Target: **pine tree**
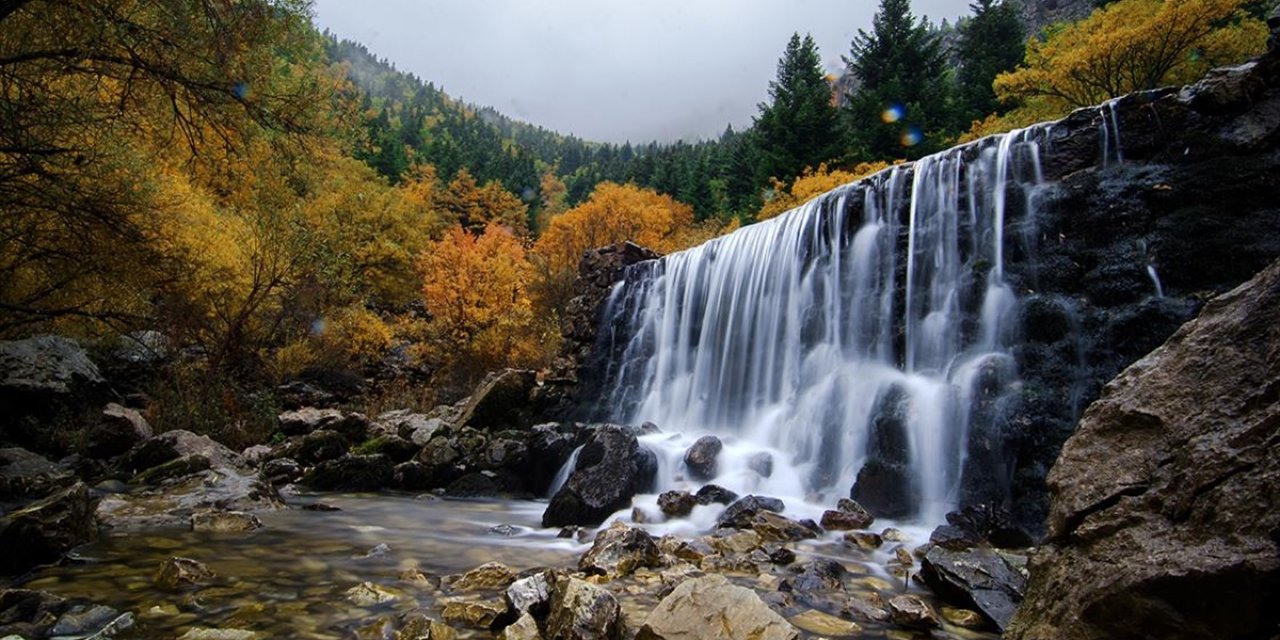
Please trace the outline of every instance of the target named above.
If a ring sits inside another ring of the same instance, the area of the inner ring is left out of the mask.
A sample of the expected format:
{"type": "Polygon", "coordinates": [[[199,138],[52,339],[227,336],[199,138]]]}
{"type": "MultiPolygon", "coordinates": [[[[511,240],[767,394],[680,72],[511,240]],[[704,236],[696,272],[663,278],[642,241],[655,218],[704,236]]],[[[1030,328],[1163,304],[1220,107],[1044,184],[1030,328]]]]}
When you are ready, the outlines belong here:
{"type": "Polygon", "coordinates": [[[1003,114],[1007,109],[1002,107],[991,87],[998,74],[1015,69],[1024,60],[1025,44],[1023,39],[1024,27],[1017,9],[1009,0],[977,0],[970,6],[974,16],[961,25],[958,52],[961,67],[958,73],[958,92],[966,121],[979,120],[992,113],[1003,114]]]}
{"type": "Polygon", "coordinates": [[[760,104],[760,113],[755,120],[756,139],[759,146],[759,184],[771,176],[788,182],[808,167],[814,167],[835,157],[839,150],[839,114],[832,102],[831,89],[825,77],[816,44],[809,34],[802,39],[794,33],[778,65],[777,78],[769,86],[770,104],[760,104]]]}
{"type": "Polygon", "coordinates": [[[861,82],[857,92],[849,97],[848,116],[852,142],[866,160],[887,160],[904,157],[915,158],[942,147],[953,119],[948,111],[950,84],[944,52],[940,41],[924,19],[918,19],[911,13],[909,0],[881,0],[871,34],[861,29],[852,44],[850,56],[844,60],[861,82]]]}

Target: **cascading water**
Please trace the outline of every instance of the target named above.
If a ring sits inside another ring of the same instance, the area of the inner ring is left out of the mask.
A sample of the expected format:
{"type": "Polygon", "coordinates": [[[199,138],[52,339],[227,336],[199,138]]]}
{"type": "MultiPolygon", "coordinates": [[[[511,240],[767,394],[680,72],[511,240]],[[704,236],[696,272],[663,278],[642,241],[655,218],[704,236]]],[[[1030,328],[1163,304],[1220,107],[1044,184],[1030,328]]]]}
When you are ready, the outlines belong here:
{"type": "Polygon", "coordinates": [[[1017,230],[1025,251],[1034,238],[1034,199],[1043,182],[1039,148],[1048,128],[1037,127],[957,148],[832,191],[791,212],[683,252],[632,267],[609,299],[601,338],[613,355],[606,371],[610,419],[632,424],[651,420],[665,433],[643,438],[660,459],[659,490],[696,487],[683,465],[684,449],[700,435],[715,434],[726,443],[714,481],[736,491],[832,501],[848,492],[869,460],[900,456],[899,490],[912,498],[914,516],[935,522],[956,502],[970,432],[980,420],[994,420],[990,407],[1011,390],[1017,369],[1009,353],[1017,297],[1006,279],[1006,229],[1017,230]]]}

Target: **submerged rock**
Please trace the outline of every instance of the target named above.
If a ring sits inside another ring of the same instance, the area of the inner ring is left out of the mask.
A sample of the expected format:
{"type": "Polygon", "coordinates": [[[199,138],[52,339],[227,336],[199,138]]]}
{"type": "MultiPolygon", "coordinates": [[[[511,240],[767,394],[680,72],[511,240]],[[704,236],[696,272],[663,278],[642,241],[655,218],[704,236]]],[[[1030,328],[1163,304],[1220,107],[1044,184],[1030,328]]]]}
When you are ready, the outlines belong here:
{"type": "Polygon", "coordinates": [[[191,517],[191,526],[193,531],[200,532],[233,533],[240,533],[252,531],[263,527],[262,523],[256,515],[238,511],[210,511],[194,512],[191,517]]]}
{"type": "Polygon", "coordinates": [[[576,465],[568,480],[552,499],[543,515],[542,524],[545,528],[572,525],[597,525],[614,512],[629,507],[633,496],[649,489],[653,484],[657,469],[657,463],[654,454],[641,446],[633,433],[626,428],[614,425],[600,425],[594,429],[578,456],[576,465]]]}
{"type": "Polygon", "coordinates": [[[749,589],[730,584],[724,576],[711,575],[684,581],[665,597],[648,616],[636,636],[636,640],[737,640],[745,637],[754,640],[795,640],[800,635],[793,626],[767,606],[756,593],[749,589]]]}
{"type": "Polygon", "coordinates": [[[188,586],[200,584],[214,578],[215,574],[207,565],[194,559],[174,556],[162,563],[152,578],[157,588],[166,591],[173,591],[188,586]]]}
{"type": "Polygon", "coordinates": [[[856,623],[816,610],[809,610],[788,619],[793,625],[809,633],[825,637],[845,637],[862,635],[862,628],[856,623]]]}

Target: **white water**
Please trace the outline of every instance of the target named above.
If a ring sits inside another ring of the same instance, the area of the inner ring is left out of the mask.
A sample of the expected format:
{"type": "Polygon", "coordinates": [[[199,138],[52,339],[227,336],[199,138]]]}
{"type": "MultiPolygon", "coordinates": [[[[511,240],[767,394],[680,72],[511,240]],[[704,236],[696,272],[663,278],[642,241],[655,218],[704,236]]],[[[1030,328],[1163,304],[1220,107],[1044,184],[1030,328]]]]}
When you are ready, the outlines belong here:
{"type": "Polygon", "coordinates": [[[1164,298],[1164,290],[1160,278],[1154,265],[1148,264],[1146,268],[1147,273],[1153,284],[1156,298],[1160,299],[1164,298]]]}
{"type": "MultiPolygon", "coordinates": [[[[1034,128],[954,149],[837,189],[779,217],[657,261],[635,265],[609,298],[604,339],[617,353],[609,367],[611,419],[630,424],[652,421],[664,432],[642,439],[659,457],[658,492],[675,488],[698,489],[684,468],[683,453],[699,435],[717,434],[725,443],[714,482],[737,492],[781,496],[800,517],[847,494],[865,460],[875,420],[888,393],[903,395],[913,494],[919,496],[918,520],[935,523],[956,502],[968,437],[986,377],[1017,378],[1009,353],[1018,298],[1006,278],[1006,228],[1022,228],[1024,241],[1033,237],[1035,194],[1043,181],[1038,147],[1045,128],[1034,128]],[[767,478],[751,468],[749,461],[763,452],[772,457],[772,472],[767,478]]],[[[635,501],[642,511],[654,509],[652,497],[635,501]]]]}

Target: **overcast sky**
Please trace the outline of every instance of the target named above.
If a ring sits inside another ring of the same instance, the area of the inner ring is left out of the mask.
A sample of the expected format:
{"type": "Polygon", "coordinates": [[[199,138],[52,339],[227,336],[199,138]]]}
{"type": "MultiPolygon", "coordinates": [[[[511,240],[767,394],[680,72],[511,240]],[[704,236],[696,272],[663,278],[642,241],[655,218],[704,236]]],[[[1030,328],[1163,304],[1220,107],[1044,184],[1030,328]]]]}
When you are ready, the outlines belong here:
{"type": "MultiPolygon", "coordinates": [[[[837,70],[858,28],[869,28],[878,1],[872,0],[315,0],[316,22],[341,37],[363,43],[375,54],[469,102],[494,107],[512,117],[594,141],[635,142],[713,137],[729,123],[740,129],[749,125],[775,74],[777,62],[792,32],[812,33],[829,70],[837,70]]],[[[913,0],[915,14],[951,20],[968,12],[969,0],[913,0]]]]}

